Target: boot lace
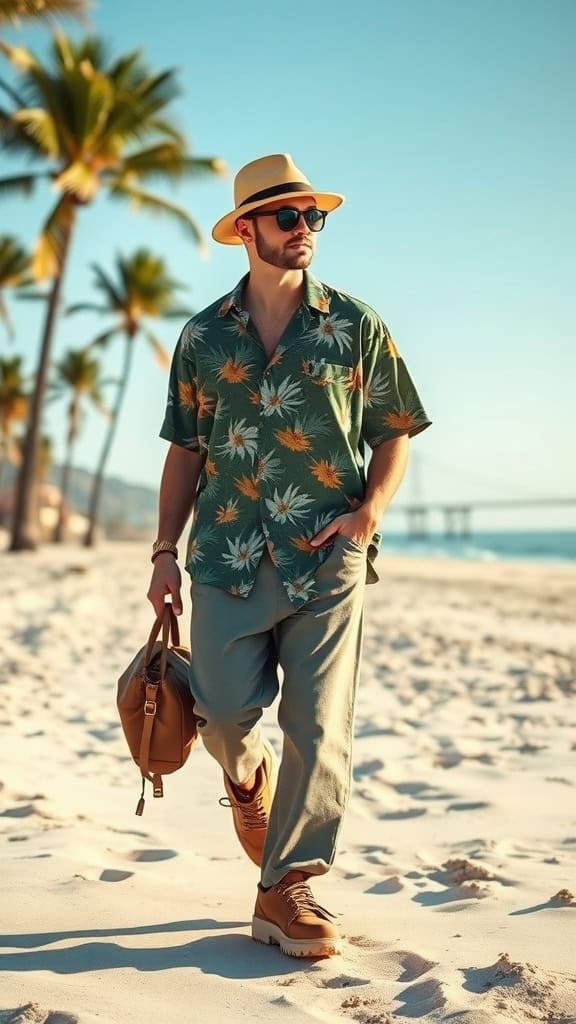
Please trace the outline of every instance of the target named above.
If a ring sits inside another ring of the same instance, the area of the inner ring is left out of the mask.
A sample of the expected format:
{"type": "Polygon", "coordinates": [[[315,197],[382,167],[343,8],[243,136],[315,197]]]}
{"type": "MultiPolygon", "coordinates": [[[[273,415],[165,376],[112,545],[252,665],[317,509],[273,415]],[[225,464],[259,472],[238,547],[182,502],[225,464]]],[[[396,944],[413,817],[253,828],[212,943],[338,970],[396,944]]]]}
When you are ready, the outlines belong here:
{"type": "Polygon", "coordinates": [[[318,904],[307,882],[303,881],[279,882],[274,888],[285,897],[292,915],[289,921],[290,926],[301,914],[309,913],[329,921],[337,916],[318,904]]]}
{"type": "Polygon", "coordinates": [[[239,810],[242,820],[242,827],[246,830],[250,830],[266,828],[268,824],[268,819],[261,795],[258,795],[255,799],[249,802],[234,802],[228,797],[221,797],[218,805],[239,810]]]}

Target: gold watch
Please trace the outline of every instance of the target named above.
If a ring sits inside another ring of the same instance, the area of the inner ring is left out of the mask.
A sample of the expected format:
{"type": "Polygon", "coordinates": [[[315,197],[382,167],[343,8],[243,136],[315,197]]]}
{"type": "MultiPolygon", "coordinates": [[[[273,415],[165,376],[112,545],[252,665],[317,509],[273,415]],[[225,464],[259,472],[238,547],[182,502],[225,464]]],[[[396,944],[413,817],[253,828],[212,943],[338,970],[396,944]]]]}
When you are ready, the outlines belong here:
{"type": "Polygon", "coordinates": [[[158,555],[165,552],[172,554],[177,560],[178,556],[178,550],[176,544],[168,540],[156,540],[153,544],[152,548],[151,561],[153,562],[158,555]]]}

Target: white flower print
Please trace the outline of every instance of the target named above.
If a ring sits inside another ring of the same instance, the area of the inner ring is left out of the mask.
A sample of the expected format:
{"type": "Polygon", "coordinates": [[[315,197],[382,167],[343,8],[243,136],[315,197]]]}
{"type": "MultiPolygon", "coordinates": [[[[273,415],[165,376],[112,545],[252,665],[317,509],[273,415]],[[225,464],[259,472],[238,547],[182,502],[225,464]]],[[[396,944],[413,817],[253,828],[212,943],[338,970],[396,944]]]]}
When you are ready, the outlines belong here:
{"type": "Polygon", "coordinates": [[[335,314],[334,315],[321,317],[317,327],[309,333],[306,337],[319,343],[323,343],[331,348],[336,346],[342,355],[345,349],[351,350],[352,336],[348,329],[353,326],[351,321],[342,318],[335,314]]]}
{"type": "Polygon", "coordinates": [[[308,507],[313,503],[313,499],[306,494],[299,494],[299,487],[293,484],[290,484],[283,495],[279,494],[278,489],[275,489],[273,499],[266,499],[266,504],[274,521],[284,524],[288,521],[293,524],[296,524],[298,520],[307,515],[308,507]]]}
{"type": "Polygon", "coordinates": [[[227,591],[234,596],[245,597],[249,594],[252,588],[252,583],[246,582],[240,582],[240,583],[231,585],[227,591]]]}
{"type": "Polygon", "coordinates": [[[181,346],[183,353],[190,349],[194,349],[195,345],[203,340],[204,334],[209,326],[193,319],[186,324],[182,333],[181,346]]]}
{"type": "Polygon", "coordinates": [[[186,553],[186,562],[190,562],[196,564],[204,560],[205,554],[204,549],[206,544],[213,540],[215,533],[215,528],[211,524],[198,529],[195,536],[189,540],[186,553]]]}
{"type": "Polygon", "coordinates": [[[261,554],[265,542],[264,537],[260,532],[254,529],[246,541],[242,541],[242,535],[238,535],[233,541],[226,536],[226,542],[230,552],[222,554],[222,560],[231,568],[239,571],[252,568],[252,563],[256,562],[261,554]]]}
{"type": "Polygon", "coordinates": [[[257,474],[258,480],[268,482],[276,481],[284,474],[284,467],[282,461],[276,457],[274,451],[271,451],[258,458],[257,465],[257,474]]]}
{"type": "Polygon", "coordinates": [[[369,407],[383,403],[390,389],[390,378],[388,374],[382,374],[379,370],[372,375],[370,382],[367,382],[363,390],[364,404],[369,407]]]}
{"type": "Polygon", "coordinates": [[[246,454],[253,463],[257,450],[257,446],[258,428],[246,426],[245,418],[230,422],[228,429],[228,441],[217,447],[223,454],[232,458],[236,456],[243,460],[246,454]]]}
{"type": "Polygon", "coordinates": [[[287,583],[286,588],[288,596],[292,600],[299,599],[304,602],[307,601],[312,594],[312,589],[314,585],[314,577],[309,573],[301,576],[295,580],[287,583]]]}
{"type": "Polygon", "coordinates": [[[277,388],[273,382],[264,381],[261,386],[260,391],[262,409],[265,416],[270,416],[276,413],[283,417],[284,412],[292,412],[303,403],[301,388],[288,375],[277,388]]]}

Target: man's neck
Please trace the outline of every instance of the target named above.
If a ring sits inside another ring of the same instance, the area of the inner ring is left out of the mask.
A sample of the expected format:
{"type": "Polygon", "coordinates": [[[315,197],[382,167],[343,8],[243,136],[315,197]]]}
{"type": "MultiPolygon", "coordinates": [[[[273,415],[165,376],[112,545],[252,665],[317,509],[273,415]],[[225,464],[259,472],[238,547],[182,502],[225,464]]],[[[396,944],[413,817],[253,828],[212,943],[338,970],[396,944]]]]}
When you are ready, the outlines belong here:
{"type": "Polygon", "coordinates": [[[244,290],[243,305],[251,315],[259,315],[266,318],[273,317],[277,318],[292,312],[298,307],[303,297],[304,289],[304,272],[300,270],[285,270],[267,265],[262,265],[257,268],[251,267],[247,283],[244,290]]]}

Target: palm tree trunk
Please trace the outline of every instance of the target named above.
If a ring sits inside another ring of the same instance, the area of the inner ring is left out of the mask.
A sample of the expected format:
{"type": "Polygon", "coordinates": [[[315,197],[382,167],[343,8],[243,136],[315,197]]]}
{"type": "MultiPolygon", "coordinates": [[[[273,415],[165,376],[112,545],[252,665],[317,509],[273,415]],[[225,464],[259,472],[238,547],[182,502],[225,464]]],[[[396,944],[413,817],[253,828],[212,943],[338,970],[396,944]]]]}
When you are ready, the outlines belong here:
{"type": "Polygon", "coordinates": [[[101,492],[105,468],[114,439],[131,369],[134,345],[134,331],[128,330],[126,334],[126,340],[122,372],[114,406],[111,417],[109,426],[93,482],[88,515],[89,520],[87,529],[84,539],[84,546],[90,547],[94,546],[96,529],[98,518],[101,492]]]}
{"type": "Polygon", "coordinates": [[[7,452],[7,443],[1,443],[0,446],[0,526],[4,526],[5,517],[5,513],[3,501],[1,496],[5,473],[9,463],[7,452]]]}
{"type": "Polygon", "coordinates": [[[58,543],[63,541],[64,537],[64,530],[66,515],[66,505],[72,459],[73,446],[75,437],[74,425],[76,414],[74,398],[71,403],[69,411],[70,423],[67,436],[66,452],[61,474],[60,493],[60,501],[58,513],[58,517],[53,536],[53,541],[58,543]]]}
{"type": "Polygon", "coordinates": [[[48,303],[36,380],[36,386],[30,402],[29,418],[22,461],[18,477],[10,551],[35,550],[38,542],[38,506],[37,465],[41,431],[41,419],[47,383],[55,325],[59,306],[64,276],[76,214],[75,209],[64,229],[59,274],[54,280],[48,303]]]}

